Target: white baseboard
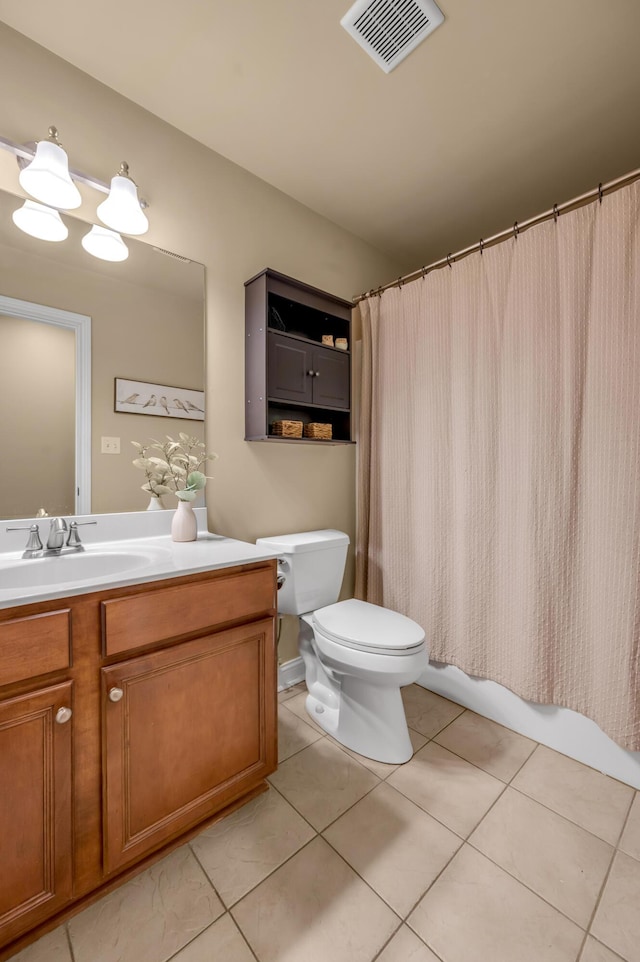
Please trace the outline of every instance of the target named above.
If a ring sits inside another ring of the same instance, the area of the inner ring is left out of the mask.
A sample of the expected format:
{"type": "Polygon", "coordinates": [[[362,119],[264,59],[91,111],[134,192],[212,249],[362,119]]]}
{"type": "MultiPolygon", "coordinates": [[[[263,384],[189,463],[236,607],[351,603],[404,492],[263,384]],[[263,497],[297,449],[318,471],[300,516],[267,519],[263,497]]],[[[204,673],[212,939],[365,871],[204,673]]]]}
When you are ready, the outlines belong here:
{"type": "Polygon", "coordinates": [[[305,676],[304,665],[302,657],[297,657],[278,666],[278,691],[282,691],[294,685],[304,681],[305,676]]]}
{"type": "Polygon", "coordinates": [[[454,666],[431,662],[419,679],[418,684],[505,726],[631,786],[640,790],[640,753],[627,751],[615,743],[591,720],[572,710],[551,705],[541,705],[525,701],[498,683],[485,679],[469,676],[454,666]]]}

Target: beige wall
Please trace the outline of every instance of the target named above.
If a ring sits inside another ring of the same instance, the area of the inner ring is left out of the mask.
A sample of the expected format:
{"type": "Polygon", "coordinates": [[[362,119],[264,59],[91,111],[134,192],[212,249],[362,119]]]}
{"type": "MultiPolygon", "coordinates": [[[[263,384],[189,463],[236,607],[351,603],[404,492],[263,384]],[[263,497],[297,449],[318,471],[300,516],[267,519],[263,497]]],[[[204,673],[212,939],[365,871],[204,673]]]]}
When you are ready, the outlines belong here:
{"type": "MultiPolygon", "coordinates": [[[[131,465],[135,453],[131,439],[143,443],[150,437],[159,438],[182,431],[203,438],[203,423],[192,420],[114,412],[114,378],[119,377],[202,390],[204,386],[203,302],[127,281],[119,281],[116,269],[113,276],[61,263],[48,257],[48,244],[39,255],[0,245],[0,294],[90,316],[92,347],[92,457],[92,511],[98,513],[145,509],[150,499],[140,487],[145,481],[144,473],[131,465]],[[120,437],[121,455],[101,454],[101,436],[120,437]]],[[[0,429],[6,422],[6,408],[0,411],[0,429]]],[[[0,489],[0,518],[4,508],[4,492],[0,489]]],[[[174,506],[176,500],[166,498],[166,507],[174,506]]],[[[73,513],[73,505],[58,513],[73,513]]],[[[4,341],[0,339],[0,350],[5,351],[4,341]]]]}
{"type": "MultiPolygon", "coordinates": [[[[343,529],[353,538],[355,523],[355,446],[320,447],[244,442],[243,354],[244,344],[244,281],[268,266],[347,299],[400,273],[400,266],[384,255],[90,78],[4,26],[0,26],[0,88],[6,92],[0,107],[0,134],[22,143],[42,137],[51,123],[56,125],[75,166],[107,180],[125,158],[151,205],[149,241],[204,263],[207,271],[206,377],[208,413],[206,431],[208,446],[219,454],[207,492],[210,529],[249,541],[263,535],[324,527],[343,529]]],[[[15,192],[16,166],[10,155],[0,151],[0,186],[15,192]]],[[[92,220],[96,197],[88,191],[92,205],[81,208],[80,215],[92,220]]],[[[274,137],[279,124],[295,123],[295,117],[278,117],[274,107],[274,137]]],[[[346,585],[351,587],[353,567],[351,556],[346,585]]],[[[280,655],[292,657],[291,644],[280,655]]],[[[349,144],[336,144],[336,150],[349,149],[349,144]]]]}
{"type": "Polygon", "coordinates": [[[3,518],[17,518],[35,515],[43,506],[51,516],[73,514],[74,503],[75,397],[74,379],[75,361],[75,336],[73,331],[59,326],[0,315],[0,446],[2,469],[0,500],[3,518]],[[28,366],[18,369],[14,360],[17,355],[30,358],[28,366]],[[10,410],[11,418],[5,416],[10,410]]]}

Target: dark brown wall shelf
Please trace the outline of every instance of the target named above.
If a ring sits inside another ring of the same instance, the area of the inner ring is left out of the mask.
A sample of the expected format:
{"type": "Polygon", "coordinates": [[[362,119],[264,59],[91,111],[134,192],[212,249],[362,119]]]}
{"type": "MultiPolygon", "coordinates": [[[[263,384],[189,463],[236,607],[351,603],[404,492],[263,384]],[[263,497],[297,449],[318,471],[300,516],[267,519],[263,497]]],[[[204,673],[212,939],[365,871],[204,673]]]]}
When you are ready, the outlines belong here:
{"type": "Polygon", "coordinates": [[[306,343],[319,346],[326,350],[335,351],[343,355],[350,355],[350,350],[341,349],[334,346],[324,345],[321,342],[302,335],[289,332],[285,332],[279,331],[275,328],[269,326],[268,331],[270,332],[287,334],[286,336],[306,343]]]}
{"type": "Polygon", "coordinates": [[[352,443],[351,394],[351,303],[269,269],[245,282],[245,440],[321,444],[352,443]],[[304,423],[317,422],[332,425],[332,440],[274,437],[272,426],[278,420],[296,420],[304,423]],[[322,336],[327,334],[347,339],[348,350],[321,344],[322,336]]]}
{"type": "Polygon", "coordinates": [[[264,442],[285,443],[297,445],[303,444],[307,444],[319,446],[333,446],[349,444],[355,444],[355,441],[349,440],[340,440],[334,439],[328,440],[308,438],[289,438],[270,435],[266,436],[245,438],[245,440],[255,442],[264,442]]]}

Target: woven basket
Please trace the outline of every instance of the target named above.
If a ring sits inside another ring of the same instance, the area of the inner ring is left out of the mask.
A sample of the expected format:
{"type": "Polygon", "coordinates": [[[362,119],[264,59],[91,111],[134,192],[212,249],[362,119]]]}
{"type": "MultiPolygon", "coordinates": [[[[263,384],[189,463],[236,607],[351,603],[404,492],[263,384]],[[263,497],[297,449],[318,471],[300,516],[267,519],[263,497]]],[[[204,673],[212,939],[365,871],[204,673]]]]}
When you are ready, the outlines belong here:
{"type": "Polygon", "coordinates": [[[273,436],[292,438],[302,438],[303,422],[296,420],[280,420],[274,421],[271,425],[271,432],[273,436]]]}
{"type": "Polygon", "coordinates": [[[309,438],[325,440],[332,440],[332,425],[328,423],[317,423],[313,422],[304,425],[304,437],[309,438]]]}

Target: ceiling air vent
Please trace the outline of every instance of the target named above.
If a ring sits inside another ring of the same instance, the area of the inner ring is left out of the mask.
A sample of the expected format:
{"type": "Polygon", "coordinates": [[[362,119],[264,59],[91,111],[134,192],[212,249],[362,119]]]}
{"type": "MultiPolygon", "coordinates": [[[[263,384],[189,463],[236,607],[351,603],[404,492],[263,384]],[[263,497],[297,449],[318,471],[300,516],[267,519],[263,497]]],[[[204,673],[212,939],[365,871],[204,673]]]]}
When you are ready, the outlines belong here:
{"type": "Polygon", "coordinates": [[[444,21],[444,16],[433,0],[358,0],[341,20],[341,24],[385,72],[390,72],[423,40],[444,21]]]}

